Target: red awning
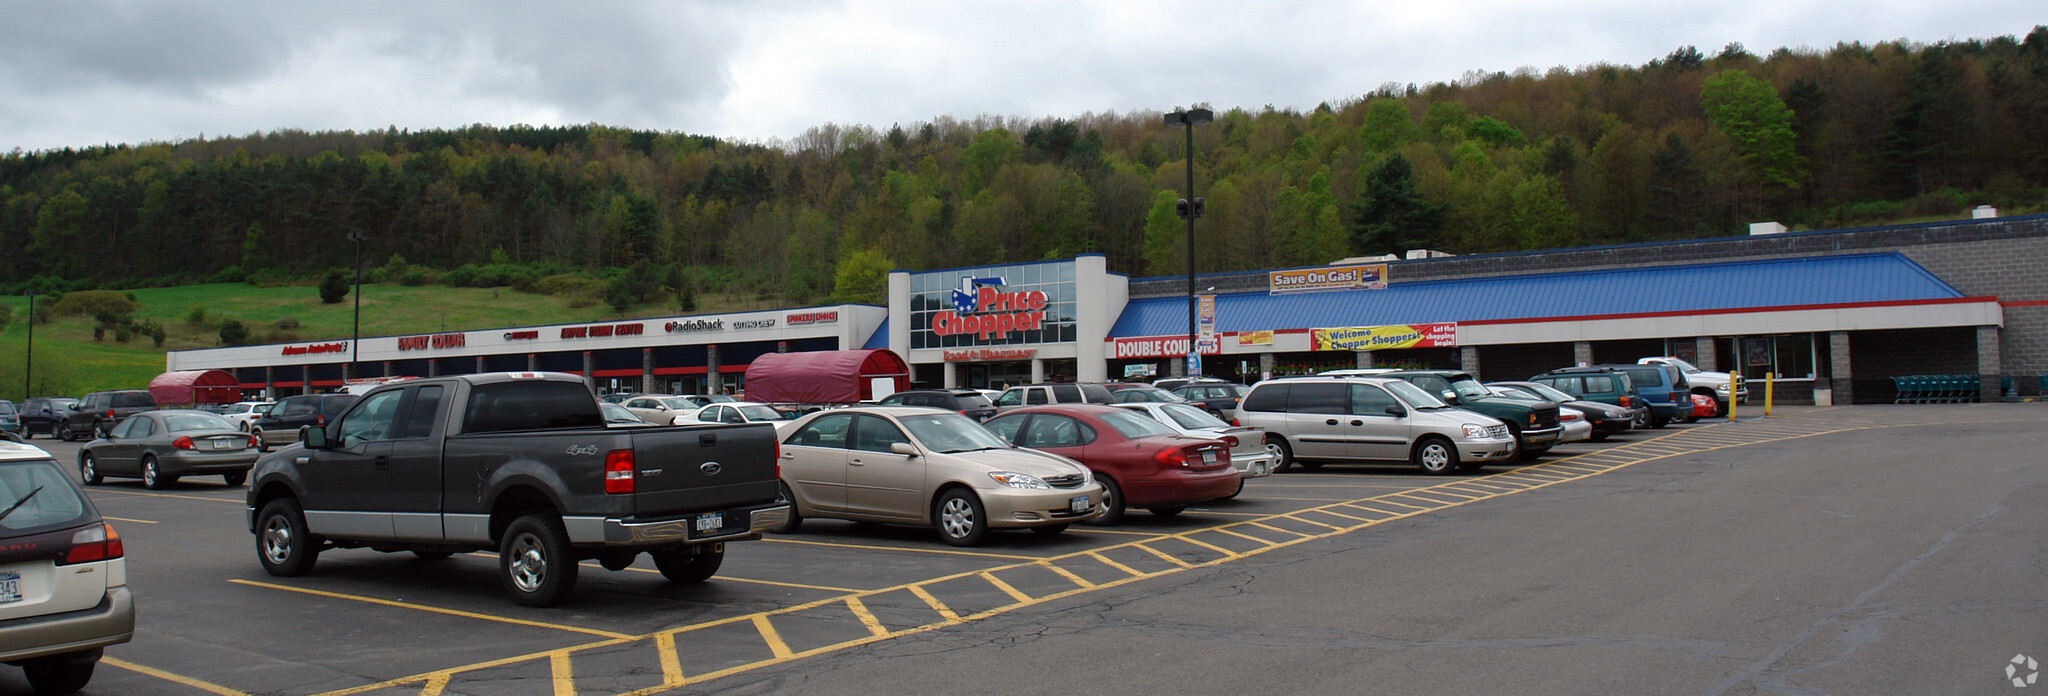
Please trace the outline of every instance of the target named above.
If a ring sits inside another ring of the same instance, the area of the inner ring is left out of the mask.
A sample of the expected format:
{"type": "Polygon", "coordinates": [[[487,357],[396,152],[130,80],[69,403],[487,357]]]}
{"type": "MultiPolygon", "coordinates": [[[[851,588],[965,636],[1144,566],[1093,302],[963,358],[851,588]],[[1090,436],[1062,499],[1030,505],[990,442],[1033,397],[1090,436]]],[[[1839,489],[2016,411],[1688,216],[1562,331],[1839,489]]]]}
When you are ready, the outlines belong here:
{"type": "Polygon", "coordinates": [[[209,403],[214,404],[234,403],[239,400],[241,389],[239,381],[233,374],[220,370],[166,372],[159,375],[150,382],[148,389],[153,399],[160,405],[209,403]]]}
{"type": "Polygon", "coordinates": [[[873,379],[890,379],[893,385],[888,393],[909,390],[909,367],[902,357],[886,349],[770,353],[759,356],[751,362],[745,373],[745,397],[751,401],[775,403],[824,404],[851,403],[874,399],[873,379]]]}

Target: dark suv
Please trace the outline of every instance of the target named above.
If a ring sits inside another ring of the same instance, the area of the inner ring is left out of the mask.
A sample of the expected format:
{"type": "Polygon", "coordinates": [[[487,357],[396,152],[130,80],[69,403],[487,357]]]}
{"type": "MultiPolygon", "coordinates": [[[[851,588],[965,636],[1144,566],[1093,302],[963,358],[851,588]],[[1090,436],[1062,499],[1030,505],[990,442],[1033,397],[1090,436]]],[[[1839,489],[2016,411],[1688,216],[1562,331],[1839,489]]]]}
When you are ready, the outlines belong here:
{"type": "Polygon", "coordinates": [[[316,394],[286,397],[278,402],[269,413],[251,423],[250,432],[258,438],[260,450],[267,451],[272,444],[286,444],[298,441],[300,430],[306,427],[323,427],[347,408],[357,398],[351,394],[316,394]]]}
{"type": "Polygon", "coordinates": [[[975,389],[959,388],[957,389],[917,390],[898,392],[879,401],[880,406],[915,406],[937,408],[957,412],[981,423],[997,413],[997,407],[984,395],[975,389]]]}
{"type": "Polygon", "coordinates": [[[130,415],[157,409],[156,401],[147,390],[113,390],[88,393],[79,402],[68,407],[56,434],[60,440],[69,441],[92,438],[107,433],[116,423],[130,415]]]}
{"type": "Polygon", "coordinates": [[[1689,386],[1679,368],[1669,365],[1612,364],[1597,366],[1608,368],[1627,375],[1650,409],[1649,425],[1653,428],[1663,428],[1667,423],[1690,419],[1693,408],[1689,386]]]}
{"type": "Polygon", "coordinates": [[[69,406],[78,403],[77,399],[66,397],[35,397],[26,400],[21,406],[20,419],[24,429],[22,434],[24,438],[30,438],[39,433],[55,436],[59,431],[59,424],[63,422],[70,412],[69,406]]]}
{"type": "Polygon", "coordinates": [[[1559,405],[1553,402],[1531,402],[1495,396],[1469,373],[1446,370],[1396,370],[1379,376],[1401,379],[1412,383],[1453,406],[1496,418],[1507,424],[1517,443],[1517,453],[1520,459],[1534,459],[1555,446],[1563,432],[1559,419],[1559,405]]]}

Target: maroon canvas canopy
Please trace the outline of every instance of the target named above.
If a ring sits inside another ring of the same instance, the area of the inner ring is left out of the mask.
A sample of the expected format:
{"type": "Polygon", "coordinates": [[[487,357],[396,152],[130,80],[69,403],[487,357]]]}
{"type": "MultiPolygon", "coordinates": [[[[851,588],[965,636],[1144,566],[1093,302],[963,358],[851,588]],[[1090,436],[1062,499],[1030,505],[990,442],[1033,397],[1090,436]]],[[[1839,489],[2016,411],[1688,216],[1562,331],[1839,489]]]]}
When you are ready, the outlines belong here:
{"type": "Polygon", "coordinates": [[[893,392],[909,389],[909,368],[902,357],[886,349],[864,349],[859,350],[772,353],[761,355],[750,363],[745,374],[745,398],[751,401],[774,403],[822,404],[851,403],[873,399],[872,379],[893,378],[893,392]]]}
{"type": "Polygon", "coordinates": [[[155,402],[161,405],[178,404],[218,404],[233,403],[239,400],[240,386],[234,375],[222,370],[165,372],[150,381],[148,390],[155,402]]]}

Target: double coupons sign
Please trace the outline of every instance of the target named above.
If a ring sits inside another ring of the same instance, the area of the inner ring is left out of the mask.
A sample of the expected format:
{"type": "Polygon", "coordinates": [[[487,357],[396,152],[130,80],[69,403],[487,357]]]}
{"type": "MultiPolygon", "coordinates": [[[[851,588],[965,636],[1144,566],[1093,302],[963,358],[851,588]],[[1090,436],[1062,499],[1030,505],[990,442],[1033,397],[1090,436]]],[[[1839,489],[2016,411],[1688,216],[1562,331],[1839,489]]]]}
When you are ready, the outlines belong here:
{"type": "Polygon", "coordinates": [[[1001,277],[984,278],[962,277],[959,287],[952,292],[953,310],[936,312],[932,317],[932,332],[938,336],[973,335],[982,340],[1005,337],[1012,332],[1036,330],[1043,325],[1047,295],[1042,291],[1003,292],[999,288],[1006,284],[1001,277]]]}

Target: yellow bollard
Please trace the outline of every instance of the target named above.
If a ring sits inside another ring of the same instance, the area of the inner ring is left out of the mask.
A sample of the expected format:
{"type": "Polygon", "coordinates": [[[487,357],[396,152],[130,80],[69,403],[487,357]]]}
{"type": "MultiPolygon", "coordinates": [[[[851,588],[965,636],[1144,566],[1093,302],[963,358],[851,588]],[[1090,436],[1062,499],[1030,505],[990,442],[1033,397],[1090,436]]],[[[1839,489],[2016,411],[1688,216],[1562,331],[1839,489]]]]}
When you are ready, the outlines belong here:
{"type": "Polygon", "coordinates": [[[1738,395],[1741,390],[1742,378],[1739,372],[1731,371],[1729,397],[1727,404],[1727,417],[1730,422],[1734,422],[1737,417],[1738,395]]]}
{"type": "Polygon", "coordinates": [[[1773,399],[1774,377],[1774,373],[1767,372],[1766,377],[1765,396],[1764,415],[1767,417],[1771,416],[1773,399]]]}

